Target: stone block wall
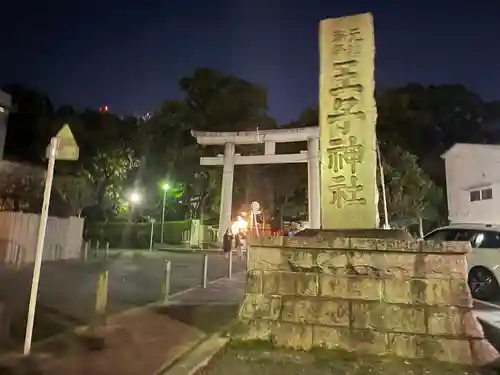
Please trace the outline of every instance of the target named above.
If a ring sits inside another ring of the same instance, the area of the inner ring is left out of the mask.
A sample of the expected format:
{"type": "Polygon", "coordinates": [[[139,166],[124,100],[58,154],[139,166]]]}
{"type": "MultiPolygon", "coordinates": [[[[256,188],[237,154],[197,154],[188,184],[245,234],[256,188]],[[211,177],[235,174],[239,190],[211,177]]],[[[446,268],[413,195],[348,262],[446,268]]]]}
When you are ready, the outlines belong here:
{"type": "Polygon", "coordinates": [[[373,354],[391,354],[409,358],[430,358],[450,362],[472,364],[474,343],[482,339],[483,333],[472,312],[472,299],[466,282],[467,274],[466,254],[470,249],[469,242],[442,242],[355,238],[325,238],[317,237],[272,237],[256,239],[250,245],[247,290],[239,314],[239,324],[234,336],[239,339],[272,341],[275,345],[305,350],[315,347],[336,348],[373,354]]]}

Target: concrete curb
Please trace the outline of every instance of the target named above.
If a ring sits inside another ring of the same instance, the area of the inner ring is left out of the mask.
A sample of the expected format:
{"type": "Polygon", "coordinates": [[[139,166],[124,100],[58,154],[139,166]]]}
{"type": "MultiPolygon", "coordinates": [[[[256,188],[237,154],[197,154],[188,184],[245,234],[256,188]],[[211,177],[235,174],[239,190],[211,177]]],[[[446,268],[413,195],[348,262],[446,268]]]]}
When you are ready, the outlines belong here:
{"type": "MultiPolygon", "coordinates": [[[[201,368],[206,366],[215,355],[227,345],[229,341],[229,337],[223,337],[222,333],[227,331],[234,324],[234,320],[228,323],[217,332],[198,342],[185,350],[174,356],[163,364],[159,370],[154,373],[154,375],[192,375],[201,368]]],[[[204,305],[227,305],[229,302],[212,302],[210,303],[204,303],[204,305]]],[[[183,305],[182,301],[172,301],[163,306],[176,305],[183,305]]],[[[229,280],[228,278],[222,278],[211,281],[214,283],[229,280]]],[[[245,270],[232,275],[235,276],[246,273],[245,270]]],[[[193,290],[201,287],[191,288],[193,290]]]]}
{"type": "Polygon", "coordinates": [[[220,333],[215,333],[207,339],[203,341],[198,345],[188,354],[182,359],[175,363],[171,367],[167,365],[162,369],[153,375],[193,375],[202,368],[208,365],[211,360],[228,344],[230,339],[227,337],[222,337],[220,333]]]}

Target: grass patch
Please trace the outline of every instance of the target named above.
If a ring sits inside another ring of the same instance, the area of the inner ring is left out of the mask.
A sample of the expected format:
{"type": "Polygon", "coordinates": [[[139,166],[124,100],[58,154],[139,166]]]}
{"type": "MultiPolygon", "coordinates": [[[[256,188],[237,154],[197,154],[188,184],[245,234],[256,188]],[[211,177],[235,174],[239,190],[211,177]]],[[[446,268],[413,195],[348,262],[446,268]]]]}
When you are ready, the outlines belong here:
{"type": "Polygon", "coordinates": [[[242,375],[273,375],[277,374],[298,375],[445,375],[476,375],[495,374],[491,372],[480,372],[473,368],[445,363],[419,360],[407,360],[395,357],[383,356],[362,355],[341,350],[330,350],[316,349],[306,352],[275,348],[271,347],[270,343],[248,342],[236,342],[231,344],[223,351],[205,368],[198,371],[195,375],[231,375],[235,374],[242,375]]]}

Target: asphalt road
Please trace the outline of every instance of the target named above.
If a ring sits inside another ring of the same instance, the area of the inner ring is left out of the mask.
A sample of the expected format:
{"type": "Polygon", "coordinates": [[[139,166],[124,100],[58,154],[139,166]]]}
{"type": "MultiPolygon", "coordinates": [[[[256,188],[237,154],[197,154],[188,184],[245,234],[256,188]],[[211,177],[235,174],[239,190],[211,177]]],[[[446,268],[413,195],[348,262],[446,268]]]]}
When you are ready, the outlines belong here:
{"type": "MultiPolygon", "coordinates": [[[[162,285],[165,275],[165,261],[170,259],[172,268],[171,283],[171,293],[175,293],[201,284],[203,255],[198,253],[153,252],[128,251],[120,253],[112,252],[108,258],[109,283],[108,288],[108,315],[160,300],[162,296],[162,285]]],[[[42,321],[42,315],[49,314],[55,316],[57,321],[69,325],[82,325],[91,322],[94,317],[95,297],[98,278],[104,263],[95,261],[81,262],[45,262],[42,267],[37,313],[42,321]]],[[[0,269],[0,299],[8,308],[9,315],[17,320],[25,318],[30,290],[32,271],[31,265],[18,270],[4,267],[0,269]]],[[[208,254],[208,281],[227,276],[228,268],[228,260],[220,254],[208,254]]],[[[233,256],[233,272],[244,271],[245,261],[233,256]]]]}

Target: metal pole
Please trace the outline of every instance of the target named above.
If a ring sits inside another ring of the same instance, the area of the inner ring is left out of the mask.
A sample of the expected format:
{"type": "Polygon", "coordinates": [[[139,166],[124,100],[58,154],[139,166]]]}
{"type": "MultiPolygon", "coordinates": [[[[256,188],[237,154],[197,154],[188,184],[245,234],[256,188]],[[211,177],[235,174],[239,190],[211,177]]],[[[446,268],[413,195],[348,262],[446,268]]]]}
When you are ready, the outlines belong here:
{"type": "Polygon", "coordinates": [[[232,250],[229,251],[228,264],[228,278],[232,278],[232,260],[233,254],[232,250]]]}
{"type": "Polygon", "coordinates": [[[388,214],[387,201],[385,185],[385,181],[384,172],[378,141],[376,141],[376,149],[379,166],[380,180],[382,191],[383,206],[384,212],[384,224],[383,228],[386,229],[390,229],[388,214]]]}
{"type": "Polygon", "coordinates": [[[207,288],[207,284],[208,268],[208,255],[209,254],[205,253],[203,255],[203,263],[202,282],[202,286],[203,288],[207,288]]]}
{"type": "Polygon", "coordinates": [[[164,301],[162,302],[166,303],[168,302],[168,298],[170,294],[171,276],[171,262],[172,261],[168,260],[165,263],[165,271],[164,290],[164,301]]]}
{"type": "Polygon", "coordinates": [[[154,228],[154,220],[151,220],[150,243],[149,250],[152,251],[153,247],[154,228]]]}
{"type": "Polygon", "coordinates": [[[100,243],[97,239],[96,243],[95,258],[98,258],[98,255],[100,243]]]}
{"type": "Polygon", "coordinates": [[[49,157],[45,185],[43,200],[38,233],[32,281],[29,303],[24,346],[24,355],[26,356],[30,354],[32,339],[35,315],[37,301],[39,282],[41,268],[43,253],[50,200],[57,150],[59,142],[59,138],[53,137],[50,144],[49,157]]]}
{"type": "Polygon", "coordinates": [[[106,245],[104,257],[104,258],[106,261],[108,257],[109,247],[109,242],[107,242],[106,245]]]}
{"type": "Polygon", "coordinates": [[[89,242],[85,242],[84,246],[84,250],[83,259],[85,261],[87,261],[89,247],[90,245],[90,240],[89,242]]]}
{"type": "Polygon", "coordinates": [[[168,191],[164,190],[163,201],[162,211],[161,222],[161,232],[160,243],[163,244],[164,236],[164,221],[166,205],[166,196],[167,192],[168,191]]]}

